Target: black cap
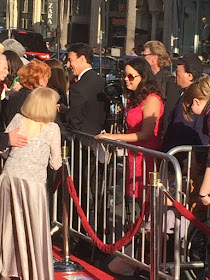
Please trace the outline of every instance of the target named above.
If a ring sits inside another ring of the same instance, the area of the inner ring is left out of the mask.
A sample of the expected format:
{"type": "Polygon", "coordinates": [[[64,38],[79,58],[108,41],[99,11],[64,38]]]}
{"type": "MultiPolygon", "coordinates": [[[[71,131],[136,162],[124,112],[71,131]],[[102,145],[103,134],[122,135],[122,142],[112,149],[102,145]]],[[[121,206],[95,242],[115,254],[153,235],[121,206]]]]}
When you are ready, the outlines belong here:
{"type": "Polygon", "coordinates": [[[176,64],[179,65],[184,65],[198,72],[198,73],[202,73],[203,71],[203,67],[202,62],[198,57],[196,54],[192,53],[188,53],[184,55],[178,59],[176,64]]]}

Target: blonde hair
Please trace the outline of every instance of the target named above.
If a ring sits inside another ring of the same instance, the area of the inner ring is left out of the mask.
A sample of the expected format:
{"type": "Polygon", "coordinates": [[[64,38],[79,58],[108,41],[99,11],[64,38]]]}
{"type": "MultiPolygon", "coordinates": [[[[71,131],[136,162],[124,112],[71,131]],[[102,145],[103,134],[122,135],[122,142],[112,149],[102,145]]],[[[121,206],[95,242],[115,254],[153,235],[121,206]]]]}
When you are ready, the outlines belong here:
{"type": "Polygon", "coordinates": [[[204,96],[206,96],[207,99],[210,98],[210,75],[206,74],[206,75],[199,79],[198,85],[204,96]]]}
{"type": "Polygon", "coordinates": [[[196,98],[199,100],[206,100],[207,103],[210,99],[210,76],[207,74],[199,79],[199,81],[197,82],[192,83],[186,90],[184,93],[183,98],[184,116],[186,120],[191,121],[192,121],[192,119],[190,115],[190,110],[193,103],[193,99],[196,98]]]}
{"type": "Polygon", "coordinates": [[[43,123],[53,122],[55,119],[57,111],[56,105],[59,99],[59,94],[54,90],[47,87],[41,87],[33,90],[29,95],[21,108],[21,113],[26,117],[38,122],[45,122],[43,123]]]}
{"type": "Polygon", "coordinates": [[[169,54],[168,54],[164,45],[162,42],[156,40],[152,40],[147,42],[144,44],[144,49],[149,48],[151,52],[151,54],[158,55],[158,66],[161,68],[166,67],[170,65],[169,58],[169,54]]]}
{"type": "Polygon", "coordinates": [[[1,55],[4,51],[4,47],[0,42],[0,53],[1,55]]]}

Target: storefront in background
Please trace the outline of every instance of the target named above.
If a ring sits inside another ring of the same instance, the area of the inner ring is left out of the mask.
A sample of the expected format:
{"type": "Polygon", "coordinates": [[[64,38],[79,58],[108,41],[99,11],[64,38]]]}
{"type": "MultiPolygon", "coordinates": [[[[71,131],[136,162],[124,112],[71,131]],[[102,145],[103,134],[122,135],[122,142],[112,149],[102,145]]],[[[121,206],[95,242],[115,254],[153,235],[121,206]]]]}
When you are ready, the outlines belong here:
{"type": "MultiPolygon", "coordinates": [[[[210,0],[199,0],[195,1],[189,0],[181,0],[180,3],[180,8],[178,16],[179,24],[179,30],[177,38],[173,38],[179,42],[175,44],[179,53],[179,54],[183,54],[187,52],[192,52],[197,53],[201,55],[206,59],[210,54],[210,0]]],[[[173,50],[176,52],[176,49],[173,50]]]]}

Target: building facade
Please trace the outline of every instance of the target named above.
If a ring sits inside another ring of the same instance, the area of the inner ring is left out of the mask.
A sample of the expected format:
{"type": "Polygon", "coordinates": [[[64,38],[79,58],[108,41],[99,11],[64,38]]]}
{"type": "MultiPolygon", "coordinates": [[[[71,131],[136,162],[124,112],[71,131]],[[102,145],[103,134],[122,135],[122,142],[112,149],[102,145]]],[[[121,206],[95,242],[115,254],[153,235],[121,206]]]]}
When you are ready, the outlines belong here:
{"type": "MultiPolygon", "coordinates": [[[[125,49],[125,40],[127,32],[126,26],[127,14],[127,0],[0,0],[0,27],[33,29],[39,32],[48,40],[55,38],[57,33],[61,38],[61,46],[63,49],[66,43],[85,42],[89,44],[93,47],[98,47],[101,43],[105,48],[118,47],[125,49]]],[[[170,53],[182,54],[189,51],[207,54],[209,53],[210,29],[210,0],[132,0],[136,2],[136,9],[132,12],[136,13],[135,47],[141,46],[148,40],[155,39],[163,41],[170,53]]]]}

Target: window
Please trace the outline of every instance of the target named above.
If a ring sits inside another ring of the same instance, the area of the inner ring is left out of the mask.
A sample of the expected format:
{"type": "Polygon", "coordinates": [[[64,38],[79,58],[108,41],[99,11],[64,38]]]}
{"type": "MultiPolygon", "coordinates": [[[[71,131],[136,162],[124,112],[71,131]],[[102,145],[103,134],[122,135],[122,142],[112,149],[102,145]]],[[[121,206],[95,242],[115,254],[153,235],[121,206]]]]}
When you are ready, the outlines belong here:
{"type": "Polygon", "coordinates": [[[180,54],[183,54],[187,52],[193,52],[204,55],[203,56],[205,60],[210,53],[210,0],[201,0],[198,2],[190,0],[183,0],[182,2],[180,15],[182,15],[180,20],[181,26],[180,32],[178,37],[179,41],[180,49],[180,54]]]}
{"type": "Polygon", "coordinates": [[[72,15],[78,15],[82,16],[87,15],[89,16],[91,11],[91,0],[73,0],[72,5],[72,15]]]}

